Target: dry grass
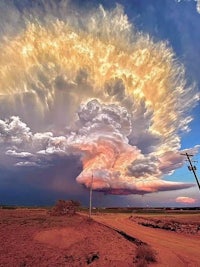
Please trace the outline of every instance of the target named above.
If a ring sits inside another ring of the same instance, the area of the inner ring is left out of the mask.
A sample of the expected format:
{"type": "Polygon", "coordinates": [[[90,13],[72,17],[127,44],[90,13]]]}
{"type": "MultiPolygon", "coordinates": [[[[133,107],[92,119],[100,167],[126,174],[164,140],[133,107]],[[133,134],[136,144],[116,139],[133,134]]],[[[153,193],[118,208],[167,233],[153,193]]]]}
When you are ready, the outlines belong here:
{"type": "Polygon", "coordinates": [[[149,263],[153,263],[156,262],[156,253],[150,246],[146,245],[140,245],[142,246],[138,246],[136,250],[136,267],[143,267],[147,266],[149,263]]]}

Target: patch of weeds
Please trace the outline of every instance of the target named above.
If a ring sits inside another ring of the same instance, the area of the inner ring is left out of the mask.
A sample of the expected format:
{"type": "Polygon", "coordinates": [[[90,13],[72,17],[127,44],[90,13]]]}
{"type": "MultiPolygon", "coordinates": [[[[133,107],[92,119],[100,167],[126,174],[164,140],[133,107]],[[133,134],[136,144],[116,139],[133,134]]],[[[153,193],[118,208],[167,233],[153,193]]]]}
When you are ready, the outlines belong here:
{"type": "Polygon", "coordinates": [[[136,250],[136,266],[139,267],[144,267],[148,265],[149,263],[153,263],[156,262],[156,253],[150,246],[146,245],[140,245],[142,246],[138,246],[136,250]]]}

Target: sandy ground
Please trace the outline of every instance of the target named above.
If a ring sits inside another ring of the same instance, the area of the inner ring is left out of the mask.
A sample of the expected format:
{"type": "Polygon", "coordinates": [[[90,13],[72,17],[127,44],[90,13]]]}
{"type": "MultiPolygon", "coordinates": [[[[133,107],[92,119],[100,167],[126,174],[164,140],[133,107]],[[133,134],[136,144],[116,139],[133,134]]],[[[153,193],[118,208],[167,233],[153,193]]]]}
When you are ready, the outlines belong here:
{"type": "MultiPolygon", "coordinates": [[[[95,220],[111,226],[121,230],[132,236],[133,236],[147,243],[153,247],[158,253],[157,257],[158,261],[157,266],[178,267],[186,266],[192,267],[196,267],[200,266],[200,239],[199,235],[197,236],[179,233],[170,232],[165,230],[148,228],[143,226],[138,225],[137,223],[132,221],[128,219],[129,215],[119,214],[108,214],[104,215],[92,216],[95,220]]],[[[181,221],[187,221],[184,217],[181,221]]],[[[190,221],[188,215],[187,220],[190,221]]],[[[179,215],[179,220],[181,217],[179,215]]]]}
{"type": "Polygon", "coordinates": [[[119,234],[112,230],[93,221],[88,221],[88,218],[78,215],[71,217],[61,216],[63,217],[54,217],[47,215],[45,210],[29,210],[0,210],[0,267],[21,267],[30,266],[39,267],[45,266],[53,267],[60,266],[58,267],[67,266],[71,267],[82,266],[96,266],[101,267],[114,266],[119,267],[134,266],[133,262],[135,257],[136,245],[126,240],[119,234]]]}

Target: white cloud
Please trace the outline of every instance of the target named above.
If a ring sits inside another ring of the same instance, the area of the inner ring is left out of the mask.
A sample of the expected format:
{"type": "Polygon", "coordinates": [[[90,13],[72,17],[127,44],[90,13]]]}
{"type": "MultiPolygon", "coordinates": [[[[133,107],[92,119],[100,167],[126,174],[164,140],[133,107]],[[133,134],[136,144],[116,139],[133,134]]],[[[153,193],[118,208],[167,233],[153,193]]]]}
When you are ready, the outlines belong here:
{"type": "Polygon", "coordinates": [[[22,161],[24,162],[19,162],[15,164],[15,166],[22,167],[36,167],[41,166],[34,162],[24,161],[22,161]]]}
{"type": "Polygon", "coordinates": [[[13,116],[9,119],[11,120],[4,120],[6,121],[0,120],[0,143],[4,144],[19,145],[23,145],[23,143],[28,142],[30,141],[31,135],[30,128],[24,123],[16,116],[13,116]]]}
{"type": "Polygon", "coordinates": [[[18,158],[30,158],[34,155],[32,153],[21,151],[22,152],[17,152],[13,150],[8,150],[7,152],[6,150],[6,155],[18,158]]]}

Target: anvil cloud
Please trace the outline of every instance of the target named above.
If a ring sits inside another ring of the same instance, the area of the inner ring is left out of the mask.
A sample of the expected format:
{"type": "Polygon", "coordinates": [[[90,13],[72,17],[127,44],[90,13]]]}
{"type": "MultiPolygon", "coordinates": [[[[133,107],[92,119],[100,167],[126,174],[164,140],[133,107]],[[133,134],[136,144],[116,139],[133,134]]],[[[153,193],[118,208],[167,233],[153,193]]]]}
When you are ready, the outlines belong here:
{"type": "MultiPolygon", "coordinates": [[[[147,35],[137,31],[124,13],[122,6],[118,5],[110,11],[105,10],[102,6],[87,12],[83,12],[61,0],[56,6],[44,4],[42,9],[32,8],[22,14],[12,5],[8,8],[5,1],[1,12],[7,13],[12,11],[15,15],[16,30],[12,31],[1,29],[0,71],[1,75],[0,86],[0,143],[1,161],[12,168],[26,168],[31,167],[40,168],[47,167],[55,157],[57,160],[70,157],[78,157],[82,163],[83,168],[76,178],[77,182],[87,187],[91,187],[91,178],[93,174],[93,189],[110,194],[144,194],[158,191],[175,190],[191,187],[191,184],[163,180],[163,176],[169,174],[183,165],[183,158],[180,154],[181,133],[189,131],[189,124],[192,120],[190,113],[191,109],[197,102],[199,97],[195,92],[193,87],[186,82],[184,66],[177,59],[171,47],[165,42],[155,42],[147,35]]],[[[7,30],[11,28],[13,21],[6,23],[7,30]]]]}

